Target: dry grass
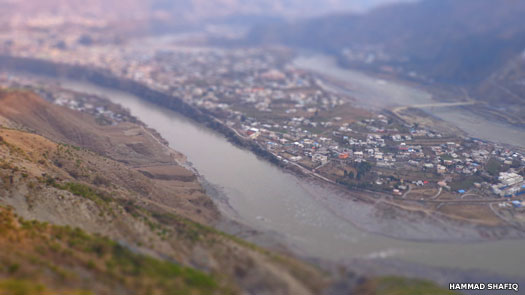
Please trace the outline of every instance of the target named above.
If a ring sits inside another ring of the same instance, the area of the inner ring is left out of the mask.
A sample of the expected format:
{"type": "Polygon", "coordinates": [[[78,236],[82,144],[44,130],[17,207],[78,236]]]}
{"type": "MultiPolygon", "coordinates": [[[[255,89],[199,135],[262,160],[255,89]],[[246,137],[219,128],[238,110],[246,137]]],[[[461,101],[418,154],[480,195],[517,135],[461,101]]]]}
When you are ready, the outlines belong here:
{"type": "Polygon", "coordinates": [[[499,226],[503,224],[502,220],[493,213],[490,209],[487,204],[461,204],[453,203],[451,204],[446,204],[440,207],[438,211],[444,213],[448,215],[462,218],[467,219],[472,222],[489,226],[499,226]]]}

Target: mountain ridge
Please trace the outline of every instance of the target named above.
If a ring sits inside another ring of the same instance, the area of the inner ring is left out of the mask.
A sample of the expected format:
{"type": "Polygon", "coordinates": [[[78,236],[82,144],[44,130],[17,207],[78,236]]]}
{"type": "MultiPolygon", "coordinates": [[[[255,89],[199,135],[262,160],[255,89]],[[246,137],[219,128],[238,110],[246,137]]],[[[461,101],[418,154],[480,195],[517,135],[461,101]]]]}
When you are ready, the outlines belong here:
{"type": "Polygon", "coordinates": [[[421,2],[393,4],[375,9],[364,15],[348,14],[340,14],[283,25],[256,27],[248,36],[247,41],[250,45],[271,42],[338,53],[347,48],[351,50],[372,49],[369,54],[375,54],[373,50],[383,51],[391,58],[380,65],[404,66],[427,75],[437,80],[449,83],[455,82],[479,82],[488,76],[495,68],[490,62],[496,61],[497,66],[522,52],[525,47],[525,22],[521,16],[525,11],[525,6],[523,2],[507,0],[494,5],[493,1],[483,0],[450,1],[425,0],[421,2]],[[432,71],[432,68],[448,60],[452,60],[445,66],[432,71]],[[481,68],[469,68],[481,64],[481,68]],[[479,75],[475,70],[484,70],[479,75]]]}
{"type": "Polygon", "coordinates": [[[265,44],[277,44],[323,52],[335,56],[341,66],[360,70],[376,75],[383,75],[395,79],[409,81],[426,87],[448,91],[450,96],[463,96],[457,89],[466,90],[471,98],[486,103],[474,107],[477,112],[517,126],[523,126],[525,119],[519,114],[524,111],[525,93],[524,85],[525,73],[522,58],[525,48],[525,2],[509,0],[495,2],[488,0],[423,0],[418,2],[387,5],[363,14],[339,14],[283,24],[258,25],[239,43],[248,46],[259,46],[265,44]]]}

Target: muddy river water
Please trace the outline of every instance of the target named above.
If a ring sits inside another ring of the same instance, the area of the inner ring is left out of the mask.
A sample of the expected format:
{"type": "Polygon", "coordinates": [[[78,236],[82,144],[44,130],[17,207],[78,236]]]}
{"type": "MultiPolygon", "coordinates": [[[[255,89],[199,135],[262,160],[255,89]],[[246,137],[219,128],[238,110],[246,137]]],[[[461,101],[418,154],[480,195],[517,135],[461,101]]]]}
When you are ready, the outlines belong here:
{"type": "MultiPolygon", "coordinates": [[[[396,258],[425,265],[465,269],[481,269],[504,275],[516,275],[525,277],[525,257],[523,253],[525,241],[515,240],[505,240],[477,243],[450,243],[416,242],[395,239],[361,230],[346,219],[338,216],[318,199],[321,195],[324,199],[339,198],[334,192],[310,183],[273,166],[249,152],[231,144],[225,138],[181,115],[145,101],[131,94],[100,87],[84,82],[61,80],[63,87],[82,92],[102,95],[127,108],[137,117],[150,127],[156,129],[169,143],[172,148],[185,154],[196,170],[209,182],[221,190],[227,195],[229,203],[236,213],[231,217],[259,230],[273,232],[283,237],[285,243],[305,255],[334,261],[347,260],[354,258],[396,258]]],[[[345,206],[353,207],[360,206],[358,202],[349,201],[345,206]]]]}

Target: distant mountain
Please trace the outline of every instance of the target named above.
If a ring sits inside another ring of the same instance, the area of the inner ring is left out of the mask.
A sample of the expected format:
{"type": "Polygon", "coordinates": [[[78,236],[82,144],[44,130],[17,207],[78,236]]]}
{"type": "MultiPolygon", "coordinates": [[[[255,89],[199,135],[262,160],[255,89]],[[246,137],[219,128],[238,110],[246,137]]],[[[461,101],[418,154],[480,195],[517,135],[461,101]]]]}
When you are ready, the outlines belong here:
{"type": "Polygon", "coordinates": [[[244,15],[259,15],[299,18],[310,17],[340,11],[363,11],[382,4],[403,1],[401,0],[333,0],[329,1],[317,0],[235,0],[227,1],[209,0],[205,1],[201,0],[180,1],[166,0],[152,0],[152,8],[163,11],[180,12],[190,19],[205,19],[229,16],[244,15]]]}
{"type": "Polygon", "coordinates": [[[525,117],[523,114],[525,111],[525,50],[524,52],[505,63],[496,71],[492,73],[489,77],[483,80],[480,84],[475,86],[471,92],[473,97],[477,97],[489,102],[496,107],[497,110],[504,119],[514,124],[525,126],[525,117]]]}
{"type": "Polygon", "coordinates": [[[485,79],[507,62],[518,55],[525,47],[525,1],[505,0],[498,1],[486,0],[426,0],[418,2],[393,4],[375,9],[365,14],[342,14],[285,24],[259,26],[253,29],[246,41],[251,44],[279,43],[299,47],[326,51],[340,55],[346,63],[356,66],[365,66],[378,69],[386,66],[403,69],[405,73],[413,72],[422,74],[434,80],[449,83],[476,83],[485,79]]]}

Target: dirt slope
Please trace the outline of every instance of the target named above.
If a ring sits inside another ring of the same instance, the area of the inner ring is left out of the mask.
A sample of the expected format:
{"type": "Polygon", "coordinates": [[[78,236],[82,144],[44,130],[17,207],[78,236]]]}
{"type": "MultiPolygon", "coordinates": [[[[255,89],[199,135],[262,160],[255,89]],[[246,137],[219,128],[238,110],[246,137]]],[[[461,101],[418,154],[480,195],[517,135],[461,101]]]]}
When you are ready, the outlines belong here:
{"type": "Polygon", "coordinates": [[[149,164],[153,162],[164,163],[171,163],[176,153],[167,149],[153,132],[142,125],[126,122],[113,126],[101,125],[97,123],[95,119],[87,114],[79,112],[63,107],[51,104],[35,94],[27,91],[0,91],[0,115],[9,120],[16,123],[19,127],[32,131],[58,142],[70,144],[83,147],[114,159],[134,165],[149,164]]]}
{"type": "MultiPolygon", "coordinates": [[[[0,206],[10,206],[19,215],[28,220],[37,220],[63,226],[77,227],[87,232],[104,235],[137,252],[197,269],[207,274],[216,282],[218,287],[227,287],[232,293],[265,294],[318,294],[328,281],[317,269],[291,258],[270,252],[202,224],[211,224],[218,216],[218,212],[191,172],[177,164],[167,148],[151,134],[146,132],[127,136],[120,134],[135,130],[147,130],[143,126],[129,123],[106,127],[98,126],[91,118],[64,108],[54,106],[32,94],[23,92],[4,93],[0,94],[0,115],[8,125],[34,131],[47,137],[15,129],[0,128],[0,206]],[[131,142],[146,144],[145,150],[151,151],[151,155],[126,161],[121,158],[131,142]],[[95,151],[88,149],[95,142],[100,142],[103,147],[95,151]],[[112,151],[112,145],[123,145],[122,150],[116,153],[112,151]],[[53,142],[54,138],[67,144],[53,142]]],[[[46,283],[46,277],[40,272],[28,277],[46,283]]],[[[13,277],[0,268],[0,279],[13,277]]],[[[0,244],[0,252],[10,251],[0,244]]]]}
{"type": "MultiPolygon", "coordinates": [[[[88,171],[96,170],[103,171],[98,175],[94,175],[99,183],[94,184],[116,183],[134,191],[151,200],[170,207],[178,214],[206,224],[214,223],[218,216],[218,212],[213,204],[205,194],[203,189],[192,172],[176,163],[183,159],[180,154],[168,148],[156,134],[141,124],[137,123],[124,122],[114,126],[100,125],[89,115],[51,104],[31,92],[5,92],[0,92],[0,116],[11,122],[13,126],[29,130],[55,141],[84,148],[120,162],[112,164],[102,161],[87,160],[73,166],[81,166],[88,171]],[[133,174],[132,178],[121,172],[123,168],[119,163],[135,168],[128,172],[133,174]]],[[[65,167],[74,178],[86,178],[82,172],[76,172],[70,167],[65,167]]],[[[64,161],[63,157],[58,157],[55,164],[62,165],[64,161]]],[[[28,143],[20,142],[23,146],[28,143]]]]}

